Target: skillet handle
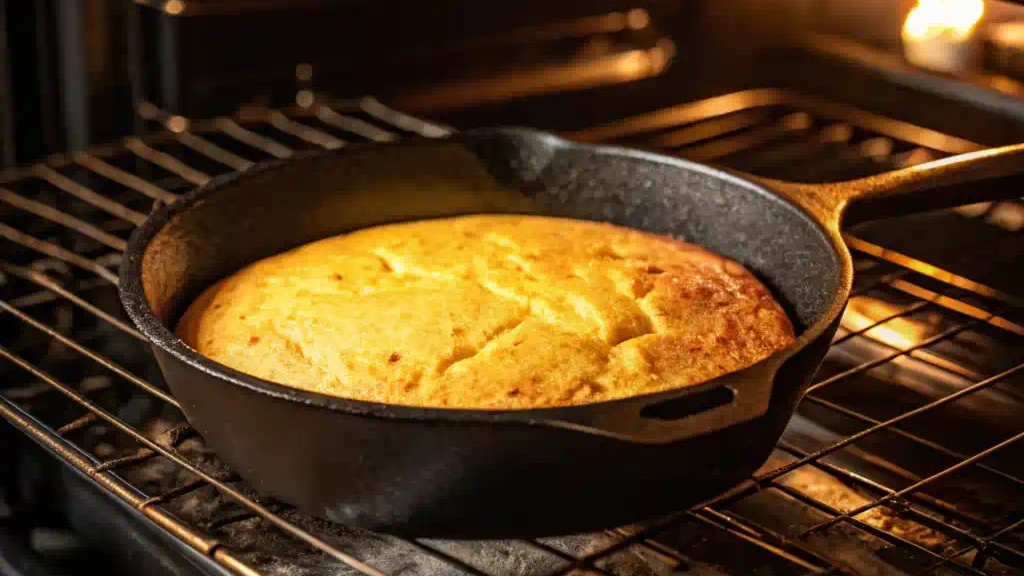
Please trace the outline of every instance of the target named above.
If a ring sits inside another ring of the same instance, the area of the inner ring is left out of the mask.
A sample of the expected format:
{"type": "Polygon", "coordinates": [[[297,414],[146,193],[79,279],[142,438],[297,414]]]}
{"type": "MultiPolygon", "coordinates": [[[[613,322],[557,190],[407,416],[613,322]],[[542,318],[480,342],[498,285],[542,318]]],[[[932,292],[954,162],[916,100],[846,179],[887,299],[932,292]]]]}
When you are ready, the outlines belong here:
{"type": "Polygon", "coordinates": [[[899,170],[850,181],[813,185],[761,180],[767,185],[779,191],[829,225],[838,228],[839,222],[849,225],[872,220],[989,201],[1004,200],[1024,196],[1024,143],[958,155],[899,170]]]}
{"type": "Polygon", "coordinates": [[[781,358],[773,357],[740,371],[724,375],[704,384],[659,394],[629,398],[617,401],[560,409],[553,419],[550,414],[543,420],[547,424],[644,444],[665,444],[715,432],[764,415],[768,410],[772,399],[773,383],[781,358]]]}

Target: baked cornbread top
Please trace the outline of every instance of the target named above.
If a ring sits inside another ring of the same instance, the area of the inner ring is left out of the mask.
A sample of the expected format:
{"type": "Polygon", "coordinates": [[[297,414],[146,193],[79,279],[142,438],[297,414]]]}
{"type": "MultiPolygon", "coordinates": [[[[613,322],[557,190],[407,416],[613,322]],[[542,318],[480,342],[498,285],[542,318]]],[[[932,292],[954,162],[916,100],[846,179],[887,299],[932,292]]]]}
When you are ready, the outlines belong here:
{"type": "Polygon", "coordinates": [[[522,409],[582,404],[680,388],[749,366],[791,343],[794,336],[788,317],[763,285],[741,265],[691,244],[605,223],[521,215],[475,215],[386,225],[318,241],[254,263],[208,288],[189,308],[177,328],[178,335],[200,354],[245,373],[291,387],[345,398],[413,406],[485,409],[522,409]]]}

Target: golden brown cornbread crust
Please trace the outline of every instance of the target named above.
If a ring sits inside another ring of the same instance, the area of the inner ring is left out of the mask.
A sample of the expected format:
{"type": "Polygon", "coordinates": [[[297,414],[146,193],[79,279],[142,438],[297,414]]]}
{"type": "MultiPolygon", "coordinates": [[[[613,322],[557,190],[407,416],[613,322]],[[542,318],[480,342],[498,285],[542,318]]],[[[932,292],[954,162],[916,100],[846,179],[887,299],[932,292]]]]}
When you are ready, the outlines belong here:
{"type": "Polygon", "coordinates": [[[520,409],[589,403],[683,387],[749,366],[793,342],[793,327],[782,309],[760,282],[738,264],[691,244],[604,223],[519,215],[476,215],[381,226],[315,242],[257,262],[208,288],[190,307],[177,327],[178,335],[199,353],[232,368],[283,385],[346,398],[414,406],[487,409],[520,409]]]}

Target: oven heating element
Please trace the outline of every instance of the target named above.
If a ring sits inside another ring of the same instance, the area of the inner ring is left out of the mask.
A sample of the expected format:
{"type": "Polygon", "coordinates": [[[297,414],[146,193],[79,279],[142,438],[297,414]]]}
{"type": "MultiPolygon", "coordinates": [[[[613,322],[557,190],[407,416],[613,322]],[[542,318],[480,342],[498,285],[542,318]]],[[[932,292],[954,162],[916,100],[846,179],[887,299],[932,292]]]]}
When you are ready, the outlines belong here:
{"type": "MultiPolygon", "coordinates": [[[[205,573],[251,575],[389,574],[553,575],[728,574],[1020,574],[1024,567],[1024,424],[1024,318],[1022,297],[889,249],[854,232],[846,235],[858,269],[855,292],[829,355],[771,460],[749,481],[699,507],[617,529],[577,536],[507,541],[408,540],[353,530],[299,514],[286,506],[257,497],[201,443],[163,387],[143,337],[125,320],[116,297],[116,271],[126,239],[153,206],[223,173],[248,169],[263,160],[287,158],[300,149],[337,149],[355,140],[388,141],[410,134],[441,138],[453,129],[396,111],[375,100],[331,101],[310,97],[291,109],[244,108],[232,116],[193,122],[144,103],[137,112],[152,133],[0,174],[0,204],[3,263],[0,272],[0,414],[19,430],[179,548],[205,573]]],[[[643,146],[776,178],[818,182],[853,178],[983,148],[981,145],[848,107],[778,90],[750,90],[666,109],[566,134],[576,139],[643,146]]],[[[1020,201],[960,207],[960,215],[1013,236],[1024,226],[1020,201]]],[[[994,247],[965,243],[962,250],[993,258],[994,247]]]]}

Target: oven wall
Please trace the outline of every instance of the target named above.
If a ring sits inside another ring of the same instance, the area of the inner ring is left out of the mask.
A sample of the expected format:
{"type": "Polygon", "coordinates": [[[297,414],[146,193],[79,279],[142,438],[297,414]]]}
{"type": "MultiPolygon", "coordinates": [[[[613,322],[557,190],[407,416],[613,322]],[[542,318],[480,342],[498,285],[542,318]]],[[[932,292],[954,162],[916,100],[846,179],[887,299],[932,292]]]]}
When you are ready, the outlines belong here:
{"type": "MultiPolygon", "coordinates": [[[[171,113],[202,117],[231,112],[239,103],[253,100],[276,106],[291,104],[299,88],[309,85],[336,96],[378,95],[412,111],[469,124],[487,115],[476,111],[502,106],[510,120],[553,127],[586,125],[612,115],[621,115],[754,86],[791,85],[955,133],[972,134],[982,142],[1018,138],[990,119],[972,116],[972,106],[1007,115],[1024,115],[1021,103],[975,91],[977,98],[960,111],[955,100],[966,97],[964,90],[939,95],[910,77],[895,91],[883,87],[887,70],[865,70],[862,63],[806,50],[807,33],[849,38],[884,51],[898,49],[900,20],[915,0],[592,0],[504,0],[479,4],[456,0],[396,5],[364,0],[304,0],[300,2],[192,0],[183,14],[170,15],[149,5],[121,0],[40,0],[17,2],[0,0],[6,23],[10,88],[0,100],[0,159],[23,164],[41,156],[111,140],[137,129],[132,102],[149,99],[171,113]],[[666,39],[672,44],[672,62],[654,78],[639,78],[602,90],[606,96],[580,99],[553,89],[540,96],[521,94],[477,103],[467,96],[482,93],[477,83],[462,88],[462,98],[442,105],[425,103],[416,94],[470,79],[487,82],[497,77],[527,73],[592,56],[595,51],[651,47],[666,39]],[[569,26],[570,32],[550,33],[551,28],[614,12],[624,13],[643,8],[651,21],[643,30],[610,33],[569,26]],[[538,112],[528,104],[541,97],[552,101],[548,112],[538,112]],[[299,63],[312,73],[310,80],[297,73],[299,63]],[[522,36],[526,30],[542,31],[539,37],[522,36]],[[963,117],[962,124],[944,124],[963,117]]],[[[1021,6],[988,1],[990,18],[1005,18],[1021,6]]]]}

